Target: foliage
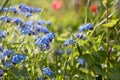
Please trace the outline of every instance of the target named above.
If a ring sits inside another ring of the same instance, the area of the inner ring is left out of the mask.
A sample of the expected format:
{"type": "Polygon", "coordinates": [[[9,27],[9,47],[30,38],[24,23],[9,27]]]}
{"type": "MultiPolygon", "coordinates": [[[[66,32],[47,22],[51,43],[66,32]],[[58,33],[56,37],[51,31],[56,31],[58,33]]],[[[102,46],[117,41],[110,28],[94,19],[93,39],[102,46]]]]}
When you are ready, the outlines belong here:
{"type": "Polygon", "coordinates": [[[5,1],[1,0],[0,15],[0,72],[0,79],[7,80],[103,80],[110,80],[108,79],[115,80],[119,80],[120,78],[120,48],[120,19],[118,15],[120,13],[116,13],[115,7],[116,3],[118,7],[118,0],[111,0],[107,3],[107,0],[99,1],[96,0],[96,5],[95,10],[93,13],[90,6],[91,6],[90,0],[87,0],[87,4],[82,5],[78,11],[74,10],[74,7],[70,5],[67,5],[69,1],[65,2],[61,0],[59,1],[63,2],[62,6],[59,10],[55,11],[51,6],[52,2],[51,0],[44,0],[36,1],[38,0],[33,1],[29,0],[23,1],[22,0],[18,1],[11,0],[11,1],[7,0],[5,1]],[[108,9],[109,9],[108,22],[106,22],[106,4],[109,4],[108,9]],[[106,37],[109,38],[109,42],[106,42],[106,37]],[[104,30],[108,27],[108,33],[104,30]]]}

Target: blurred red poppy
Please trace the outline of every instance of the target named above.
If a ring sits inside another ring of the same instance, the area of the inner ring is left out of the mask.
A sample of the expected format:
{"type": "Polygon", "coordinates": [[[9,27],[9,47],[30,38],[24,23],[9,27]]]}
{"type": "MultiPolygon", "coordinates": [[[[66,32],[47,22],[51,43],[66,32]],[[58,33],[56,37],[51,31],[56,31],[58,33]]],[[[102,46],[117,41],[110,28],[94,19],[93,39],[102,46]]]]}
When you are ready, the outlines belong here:
{"type": "Polygon", "coordinates": [[[91,8],[92,12],[95,12],[96,14],[97,9],[97,5],[93,4],[92,3],[91,8]]]}
{"type": "Polygon", "coordinates": [[[56,10],[57,10],[57,11],[61,9],[63,4],[62,1],[58,0],[54,0],[52,3],[52,7],[56,10]]]}

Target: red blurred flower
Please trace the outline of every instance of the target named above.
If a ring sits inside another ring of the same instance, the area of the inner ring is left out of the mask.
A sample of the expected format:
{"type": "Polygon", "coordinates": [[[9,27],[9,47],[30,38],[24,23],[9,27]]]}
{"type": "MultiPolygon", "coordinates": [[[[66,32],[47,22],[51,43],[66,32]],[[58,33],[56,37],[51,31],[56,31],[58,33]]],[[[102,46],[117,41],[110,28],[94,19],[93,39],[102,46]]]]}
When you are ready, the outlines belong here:
{"type": "Polygon", "coordinates": [[[97,10],[97,5],[93,4],[92,4],[90,8],[91,8],[92,12],[96,12],[97,10]]]}
{"type": "Polygon", "coordinates": [[[52,7],[56,10],[57,10],[57,11],[61,9],[63,4],[62,1],[58,0],[54,0],[52,3],[52,7]]]}

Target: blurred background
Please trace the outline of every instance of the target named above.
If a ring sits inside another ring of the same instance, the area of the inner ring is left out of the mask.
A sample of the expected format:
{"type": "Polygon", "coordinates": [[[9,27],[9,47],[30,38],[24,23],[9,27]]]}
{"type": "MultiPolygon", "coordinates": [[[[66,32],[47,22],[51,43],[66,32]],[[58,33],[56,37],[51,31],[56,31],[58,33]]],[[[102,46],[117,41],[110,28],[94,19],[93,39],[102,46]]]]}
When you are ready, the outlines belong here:
{"type": "MultiPolygon", "coordinates": [[[[50,29],[54,32],[57,32],[58,35],[62,35],[60,34],[66,32],[66,30],[71,33],[74,33],[74,31],[78,30],[78,27],[84,24],[89,22],[93,24],[94,24],[99,21],[104,19],[105,15],[102,14],[105,14],[105,8],[103,4],[102,0],[33,0],[35,1],[31,0],[7,0],[8,2],[8,4],[4,7],[11,6],[9,5],[15,6],[19,4],[25,4],[29,6],[38,7],[42,9],[42,12],[38,15],[31,17],[35,19],[37,19],[38,18],[48,20],[52,22],[52,26],[48,28],[50,29]]],[[[1,5],[6,1],[1,0],[1,5]]]]}
{"type": "MultiPolygon", "coordinates": [[[[89,75],[89,69],[87,74],[86,71],[89,67],[86,67],[85,71],[81,67],[81,72],[83,70],[83,76],[84,74],[84,73],[88,75],[93,76],[93,72],[95,74],[94,77],[98,76],[100,74],[101,79],[98,80],[102,80],[102,75],[107,74],[105,73],[103,74],[102,71],[105,72],[109,71],[107,69],[103,67],[104,68],[100,67],[106,63],[106,57],[107,55],[105,54],[108,49],[106,45],[106,37],[109,36],[111,41],[110,46],[110,52],[112,52],[113,46],[115,42],[117,44],[114,46],[116,50],[113,50],[115,57],[113,55],[113,58],[110,64],[112,70],[115,66],[115,70],[110,71],[115,73],[115,77],[117,76],[118,78],[118,74],[116,75],[117,70],[119,72],[119,63],[118,65],[116,54],[120,52],[119,49],[120,51],[119,45],[120,45],[119,41],[120,41],[119,35],[120,29],[119,31],[120,25],[116,17],[116,15],[113,15],[109,20],[110,23],[112,23],[112,27],[109,28],[110,33],[106,33],[105,31],[106,27],[109,27],[109,24],[105,24],[106,22],[106,10],[105,1],[107,0],[0,0],[0,6],[6,7],[7,8],[11,6],[15,6],[17,9],[19,4],[24,4],[28,6],[36,7],[37,8],[41,8],[41,12],[30,17],[26,17],[22,15],[18,14],[8,13],[9,12],[4,13],[0,12],[0,16],[6,15],[11,16],[18,17],[22,18],[23,22],[27,20],[31,20],[35,21],[40,20],[51,21],[52,25],[46,27],[50,30],[50,31],[55,33],[56,38],[55,36],[54,42],[52,48],[54,50],[49,53],[57,53],[56,51],[59,49],[68,51],[68,49],[70,53],[74,53],[76,54],[70,56],[71,63],[74,59],[74,57],[80,57],[82,54],[84,58],[85,57],[88,64],[87,66],[90,66],[90,71],[94,70],[89,75]],[[95,26],[94,30],[90,32],[88,31],[87,33],[85,32],[88,40],[84,41],[80,40],[80,47],[77,43],[77,45],[74,50],[72,46],[65,48],[65,46],[63,46],[63,42],[67,40],[69,38],[73,36],[73,34],[77,32],[79,27],[82,25],[87,24],[85,23],[90,23],[94,25],[95,26]],[[96,27],[96,26],[104,20],[103,24],[96,27]],[[102,45],[103,45],[101,51],[97,49],[102,45]],[[113,20],[113,21],[110,20],[114,19],[113,20]]],[[[53,71],[55,69],[57,61],[56,59],[59,57],[59,60],[60,66],[66,65],[68,56],[70,55],[63,55],[62,59],[61,56],[57,56],[54,54],[49,55],[51,60],[47,59],[48,55],[46,53],[46,62],[48,61],[48,63],[43,63],[42,57],[41,57],[39,66],[43,68],[43,64],[48,66],[48,65],[52,67],[53,71]]],[[[31,40],[34,42],[33,38],[29,36],[23,36],[27,39],[25,43],[25,50],[23,46],[22,48],[23,48],[23,52],[32,54],[30,53],[34,53],[33,51],[35,47],[34,46],[34,45],[31,47],[31,43],[32,44],[35,44],[31,42],[31,40]]],[[[114,8],[115,0],[108,0],[108,5],[109,15],[114,12],[114,8]]],[[[33,67],[37,67],[35,66],[33,61],[36,61],[37,57],[36,55],[35,55],[28,59],[29,60],[31,61],[26,61],[27,63],[29,62],[30,64],[30,69],[32,72],[33,67]],[[33,64],[31,67],[31,63],[33,64]]],[[[7,46],[11,48],[11,45],[15,46],[16,51],[18,51],[18,48],[21,43],[15,44],[7,44],[5,43],[8,41],[4,42],[7,46]]],[[[71,71],[75,72],[79,71],[76,67],[72,66],[69,70],[70,74],[71,72],[71,71]],[[75,71],[73,67],[77,69],[75,71]]],[[[7,24],[6,29],[10,28],[12,33],[11,25],[7,24]]],[[[33,78],[37,76],[34,74],[34,75],[30,74],[33,78]]],[[[109,76],[113,75],[109,72],[108,72],[109,76]]],[[[8,36],[6,40],[10,40],[9,39],[10,37],[8,36]]],[[[119,8],[119,3],[117,8],[118,10],[119,8]]],[[[34,50],[38,52],[39,49],[34,50]]],[[[63,73],[64,71],[65,67],[64,69],[63,67],[63,73]]],[[[37,74],[37,69],[35,71],[37,74]]],[[[18,35],[16,39],[19,37],[18,35]]],[[[72,77],[73,77],[72,73],[71,76],[72,77]]],[[[21,49],[19,50],[22,52],[21,49]]],[[[33,69],[33,74],[34,72],[34,70],[33,69]]],[[[85,80],[89,79],[87,78],[88,79],[83,79],[85,80]]],[[[40,61],[36,62],[39,63],[39,62],[40,61]]],[[[18,41],[19,43],[19,38],[18,41]]],[[[21,39],[20,40],[22,43],[21,39]]],[[[8,79],[11,80],[13,79],[8,79]]]]}

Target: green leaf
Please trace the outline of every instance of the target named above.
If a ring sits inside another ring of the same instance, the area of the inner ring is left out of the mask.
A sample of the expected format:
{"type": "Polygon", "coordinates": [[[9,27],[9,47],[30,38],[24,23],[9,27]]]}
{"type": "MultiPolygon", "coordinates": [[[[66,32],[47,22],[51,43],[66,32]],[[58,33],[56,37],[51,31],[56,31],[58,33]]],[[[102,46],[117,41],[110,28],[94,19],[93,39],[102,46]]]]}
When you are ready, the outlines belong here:
{"type": "Polygon", "coordinates": [[[114,60],[110,62],[112,63],[109,65],[112,65],[111,69],[110,67],[111,78],[114,80],[119,80],[120,78],[119,74],[120,76],[120,63],[114,60]]]}
{"type": "Polygon", "coordinates": [[[103,71],[102,73],[102,69],[101,69],[97,66],[93,66],[93,71],[94,69],[95,74],[104,75],[103,71]]]}
{"type": "Polygon", "coordinates": [[[80,68],[79,70],[86,74],[88,74],[89,70],[88,72],[88,69],[84,68],[80,68]]]}
{"type": "Polygon", "coordinates": [[[113,45],[115,49],[120,50],[120,45],[114,45],[116,44],[113,45]]]}
{"type": "Polygon", "coordinates": [[[79,53],[79,55],[82,55],[82,51],[79,45],[77,43],[77,49],[79,53]]]}
{"type": "Polygon", "coordinates": [[[106,7],[107,1],[108,0],[102,0],[102,2],[104,6],[105,7],[106,7]]]}
{"type": "Polygon", "coordinates": [[[29,77],[29,75],[27,69],[28,68],[23,68],[21,69],[13,67],[15,68],[11,69],[10,70],[10,74],[14,76],[14,80],[15,78],[21,80],[29,77]]]}
{"type": "Polygon", "coordinates": [[[112,20],[111,22],[103,24],[104,27],[115,27],[113,26],[117,24],[119,20],[118,19],[116,20],[112,20]]]}

